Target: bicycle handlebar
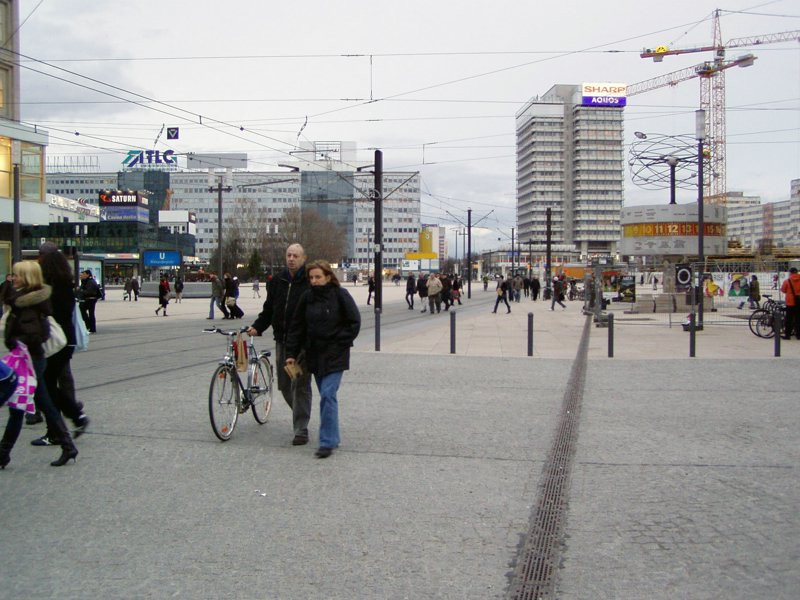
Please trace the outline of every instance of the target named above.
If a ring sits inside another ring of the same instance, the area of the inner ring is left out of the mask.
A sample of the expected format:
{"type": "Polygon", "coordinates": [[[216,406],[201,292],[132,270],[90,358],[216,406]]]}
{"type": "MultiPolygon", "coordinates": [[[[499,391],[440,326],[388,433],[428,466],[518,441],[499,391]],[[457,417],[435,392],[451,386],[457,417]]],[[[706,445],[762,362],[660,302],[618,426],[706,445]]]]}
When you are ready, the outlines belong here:
{"type": "Polygon", "coordinates": [[[247,333],[249,329],[249,325],[248,327],[243,327],[238,330],[229,331],[225,331],[217,327],[203,329],[203,333],[217,333],[223,335],[230,336],[234,336],[240,333],[247,333]]]}

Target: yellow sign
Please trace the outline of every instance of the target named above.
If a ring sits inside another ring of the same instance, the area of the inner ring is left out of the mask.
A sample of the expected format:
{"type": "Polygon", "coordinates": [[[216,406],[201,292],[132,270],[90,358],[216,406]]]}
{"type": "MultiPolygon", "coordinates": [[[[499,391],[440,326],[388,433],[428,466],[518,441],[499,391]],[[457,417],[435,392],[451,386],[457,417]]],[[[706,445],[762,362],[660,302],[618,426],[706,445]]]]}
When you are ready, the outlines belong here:
{"type": "MultiPolygon", "coordinates": [[[[698,224],[689,222],[673,222],[671,223],[647,223],[629,224],[623,226],[623,237],[650,237],[673,236],[697,236],[698,232],[698,224]]],[[[724,235],[724,226],[719,223],[704,223],[704,235],[715,236],[720,236],[724,235]]]]}

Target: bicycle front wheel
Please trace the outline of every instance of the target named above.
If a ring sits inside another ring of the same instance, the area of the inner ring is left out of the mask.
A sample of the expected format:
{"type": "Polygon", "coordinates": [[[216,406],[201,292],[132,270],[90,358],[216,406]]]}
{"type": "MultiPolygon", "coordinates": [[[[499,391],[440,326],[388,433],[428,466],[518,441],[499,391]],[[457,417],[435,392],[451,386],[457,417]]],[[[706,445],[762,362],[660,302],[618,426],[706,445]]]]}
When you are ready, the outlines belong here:
{"type": "Polygon", "coordinates": [[[756,326],[759,320],[763,317],[769,313],[763,309],[758,309],[752,312],[748,320],[748,324],[750,329],[753,334],[762,337],[758,331],[756,326]]]}
{"type": "Polygon", "coordinates": [[[216,436],[222,441],[230,439],[236,424],[238,416],[238,389],[235,373],[232,366],[220,365],[215,371],[211,382],[209,394],[209,409],[211,425],[216,436]]]}
{"type": "Polygon", "coordinates": [[[250,395],[253,415],[256,421],[260,424],[266,424],[272,406],[273,396],[273,374],[272,367],[268,359],[262,356],[257,363],[250,364],[250,395]]]}
{"type": "Polygon", "coordinates": [[[774,328],[775,318],[773,314],[765,313],[760,316],[756,322],[756,331],[758,336],[766,339],[772,338],[775,334],[774,328]]]}

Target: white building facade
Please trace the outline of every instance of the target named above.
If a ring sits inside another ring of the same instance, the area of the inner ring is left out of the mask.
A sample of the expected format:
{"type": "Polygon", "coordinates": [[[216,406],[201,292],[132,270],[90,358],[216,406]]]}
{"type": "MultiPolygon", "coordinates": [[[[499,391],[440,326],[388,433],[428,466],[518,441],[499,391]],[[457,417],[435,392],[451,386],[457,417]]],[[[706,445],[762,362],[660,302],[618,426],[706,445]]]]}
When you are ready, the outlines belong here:
{"type": "Polygon", "coordinates": [[[729,239],[739,241],[743,247],[754,252],[792,246],[800,246],[800,179],[791,181],[789,200],[762,204],[759,197],[745,197],[741,194],[729,192],[727,206],[727,234],[729,239]]]}
{"type": "Polygon", "coordinates": [[[552,243],[573,245],[583,258],[599,255],[614,255],[619,238],[619,219],[623,201],[624,162],[623,157],[623,109],[617,107],[584,105],[581,85],[555,85],[543,96],[532,99],[516,114],[517,146],[517,222],[520,242],[542,244],[546,238],[546,212],[551,209],[552,243]]]}

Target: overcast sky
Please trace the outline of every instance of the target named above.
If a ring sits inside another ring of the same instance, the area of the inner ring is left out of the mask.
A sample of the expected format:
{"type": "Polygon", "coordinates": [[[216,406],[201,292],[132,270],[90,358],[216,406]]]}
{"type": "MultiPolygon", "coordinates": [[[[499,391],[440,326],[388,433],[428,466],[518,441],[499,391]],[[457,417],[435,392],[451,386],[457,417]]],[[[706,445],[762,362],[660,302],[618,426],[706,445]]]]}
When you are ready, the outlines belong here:
{"type": "MultiPolygon", "coordinates": [[[[375,147],[383,150],[385,169],[421,171],[423,222],[457,223],[472,208],[474,222],[492,211],[477,234],[479,247],[495,244],[515,225],[515,114],[524,103],[557,83],[637,82],[713,59],[710,53],[671,56],[658,63],[638,57],[642,47],[707,45],[712,40],[712,11],[720,7],[722,40],[800,29],[800,4],[797,0],[712,2],[704,0],[586,2],[476,1],[360,1],[280,3],[261,0],[132,2],[84,0],[21,0],[21,51],[26,57],[48,62],[50,66],[22,59],[22,119],[50,131],[50,156],[87,155],[99,157],[103,170],[116,170],[130,147],[172,149],[178,152],[247,151],[251,170],[275,169],[302,140],[346,140],[358,143],[361,160],[370,161],[375,147]],[[165,134],[153,146],[162,126],[180,126],[180,140],[167,142],[165,134]]],[[[800,178],[800,44],[796,41],[728,51],[728,59],[751,51],[759,58],[752,68],[727,70],[728,189],[774,201],[788,199],[791,179],[800,178]]],[[[635,130],[655,134],[692,134],[701,89],[698,79],[630,98],[625,113],[626,156],[635,130]]],[[[647,192],[635,186],[626,170],[625,205],[668,202],[668,191],[647,192]]],[[[696,191],[678,191],[678,202],[693,201],[696,191]]]]}

